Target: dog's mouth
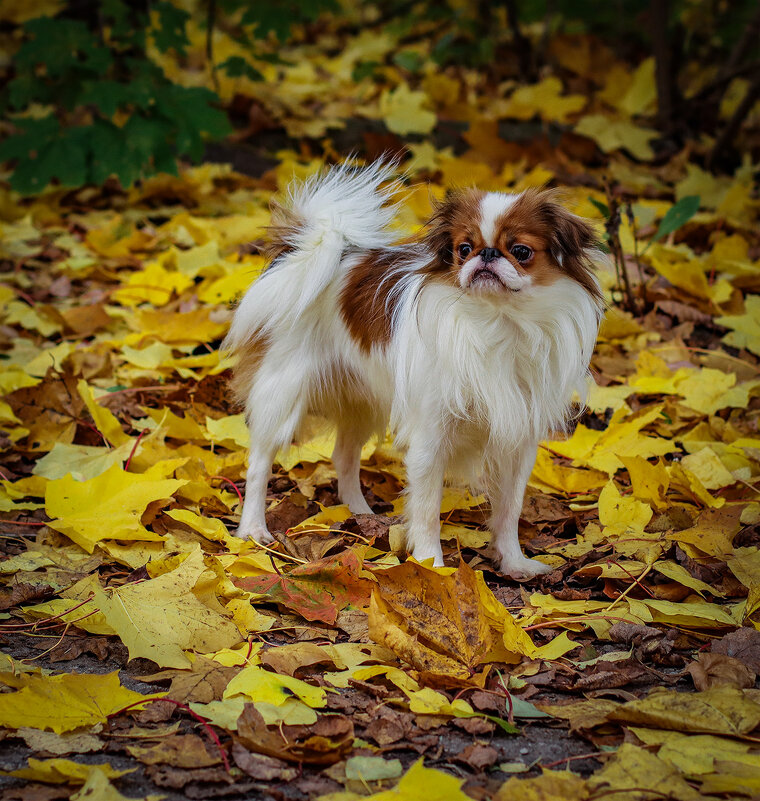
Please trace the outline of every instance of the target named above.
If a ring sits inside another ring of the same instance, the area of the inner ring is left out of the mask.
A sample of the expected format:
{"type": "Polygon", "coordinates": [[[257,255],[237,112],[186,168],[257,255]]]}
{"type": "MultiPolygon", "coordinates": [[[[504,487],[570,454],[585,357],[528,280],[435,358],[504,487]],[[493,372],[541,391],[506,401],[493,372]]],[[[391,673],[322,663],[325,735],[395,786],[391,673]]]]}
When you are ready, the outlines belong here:
{"type": "Polygon", "coordinates": [[[470,281],[471,285],[480,282],[489,283],[494,282],[503,285],[503,283],[500,278],[491,268],[483,266],[477,269],[473,274],[470,281]]]}

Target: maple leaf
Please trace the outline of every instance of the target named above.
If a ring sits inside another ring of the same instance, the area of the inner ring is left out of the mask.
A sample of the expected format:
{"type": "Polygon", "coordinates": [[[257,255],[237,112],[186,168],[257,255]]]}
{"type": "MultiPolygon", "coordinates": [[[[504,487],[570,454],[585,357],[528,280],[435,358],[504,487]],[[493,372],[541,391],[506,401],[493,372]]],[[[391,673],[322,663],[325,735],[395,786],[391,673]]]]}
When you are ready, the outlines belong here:
{"type": "Polygon", "coordinates": [[[156,500],[168,498],[187,482],[183,480],[161,478],[164,467],[159,464],[142,474],[128,473],[116,464],[98,476],[83,482],[76,481],[70,475],[48,482],[45,495],[46,512],[52,519],[48,525],[64,534],[91,554],[96,544],[105,539],[160,541],[162,536],[147,530],[139,521],[148,504],[156,500]]]}
{"type": "Polygon", "coordinates": [[[130,659],[138,657],[149,658],[161,667],[185,667],[191,663],[182,651],[193,650],[207,652],[230,646],[240,640],[240,635],[234,623],[206,605],[193,594],[193,589],[206,569],[200,547],[196,546],[178,567],[155,578],[138,584],[128,584],[108,592],[98,588],[92,601],[99,607],[107,622],[129,649],[130,659]]]}
{"type": "Polygon", "coordinates": [[[24,677],[18,690],[0,695],[0,724],[9,728],[34,727],[60,733],[106,721],[109,715],[133,703],[164,697],[164,693],[145,696],[122,687],[119,681],[118,672],[106,674],[61,674],[52,676],[30,675],[24,677]]]}
{"type": "Polygon", "coordinates": [[[243,590],[255,593],[298,613],[307,620],[320,621],[331,624],[336,621],[338,613],[349,606],[359,607],[367,605],[371,591],[372,584],[370,580],[362,576],[362,564],[356,550],[347,550],[342,553],[295,567],[287,573],[236,579],[234,583],[243,590]]]}

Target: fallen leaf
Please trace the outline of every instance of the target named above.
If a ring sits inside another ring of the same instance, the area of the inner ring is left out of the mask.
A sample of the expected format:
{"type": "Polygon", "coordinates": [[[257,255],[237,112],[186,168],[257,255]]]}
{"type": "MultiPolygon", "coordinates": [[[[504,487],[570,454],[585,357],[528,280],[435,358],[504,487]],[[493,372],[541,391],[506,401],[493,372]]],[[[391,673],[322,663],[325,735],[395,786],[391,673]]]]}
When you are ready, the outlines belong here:
{"type": "Polygon", "coordinates": [[[127,473],[116,464],[101,474],[87,481],[79,482],[69,476],[48,482],[45,497],[46,512],[52,519],[48,525],[64,534],[90,553],[94,552],[95,544],[105,539],[160,541],[163,537],[146,529],[139,521],[148,504],[156,500],[168,498],[187,482],[174,479],[157,478],[155,474],[160,474],[162,466],[156,464],[156,469],[142,474],[127,473]]]}
{"type": "Polygon", "coordinates": [[[644,725],[656,728],[685,732],[737,735],[747,734],[760,724],[760,706],[744,696],[741,691],[732,687],[720,686],[703,692],[693,693],[681,693],[663,689],[651,693],[647,698],[628,702],[609,713],[608,720],[633,725],[644,725]]]}
{"type": "Polygon", "coordinates": [[[233,582],[240,588],[264,597],[300,614],[305,620],[322,621],[329,624],[335,623],[339,612],[349,607],[365,607],[369,598],[373,583],[362,576],[362,562],[356,551],[349,549],[335,556],[329,556],[294,568],[288,572],[237,579],[233,582]]]}
{"type": "Polygon", "coordinates": [[[48,676],[30,674],[23,679],[17,691],[0,695],[0,725],[16,729],[30,727],[38,729],[48,729],[59,734],[82,727],[106,722],[108,716],[134,703],[137,709],[139,702],[163,697],[164,693],[145,696],[122,687],[117,672],[106,674],[63,674],[48,676]]]}
{"type": "Polygon", "coordinates": [[[687,669],[691,675],[697,690],[702,691],[721,686],[727,686],[742,689],[753,687],[755,683],[756,673],[739,660],[721,653],[711,653],[703,652],[698,655],[698,659],[690,664],[687,669]]]}
{"type": "Polygon", "coordinates": [[[128,648],[130,659],[141,657],[150,659],[160,667],[185,667],[191,664],[182,651],[193,649],[203,653],[231,646],[241,639],[236,625],[193,595],[193,589],[205,570],[201,549],[197,546],[178,567],[154,579],[135,584],[128,584],[110,591],[99,589],[95,592],[94,602],[99,607],[108,623],[128,648]]]}

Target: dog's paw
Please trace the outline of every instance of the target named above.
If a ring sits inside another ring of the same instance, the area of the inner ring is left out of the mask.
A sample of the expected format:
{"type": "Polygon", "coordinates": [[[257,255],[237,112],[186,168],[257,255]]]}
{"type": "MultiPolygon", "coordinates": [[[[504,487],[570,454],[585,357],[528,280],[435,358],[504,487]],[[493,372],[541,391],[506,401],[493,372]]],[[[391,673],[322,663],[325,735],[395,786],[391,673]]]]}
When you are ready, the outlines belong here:
{"type": "Polygon", "coordinates": [[[240,526],[234,533],[234,535],[244,540],[249,539],[254,541],[262,545],[268,545],[274,542],[274,538],[265,526],[240,526]]]}
{"type": "Polygon", "coordinates": [[[415,548],[412,554],[415,560],[421,563],[432,558],[434,567],[445,567],[444,563],[442,551],[440,548],[436,549],[431,549],[415,548]]]}
{"type": "Polygon", "coordinates": [[[352,515],[363,515],[361,514],[373,515],[374,512],[365,499],[362,497],[353,499],[347,502],[347,504],[352,515]]]}
{"type": "Polygon", "coordinates": [[[552,571],[552,567],[536,560],[530,559],[522,555],[518,558],[510,557],[505,557],[501,560],[500,567],[501,573],[516,580],[525,580],[533,578],[537,576],[546,574],[552,571]]]}

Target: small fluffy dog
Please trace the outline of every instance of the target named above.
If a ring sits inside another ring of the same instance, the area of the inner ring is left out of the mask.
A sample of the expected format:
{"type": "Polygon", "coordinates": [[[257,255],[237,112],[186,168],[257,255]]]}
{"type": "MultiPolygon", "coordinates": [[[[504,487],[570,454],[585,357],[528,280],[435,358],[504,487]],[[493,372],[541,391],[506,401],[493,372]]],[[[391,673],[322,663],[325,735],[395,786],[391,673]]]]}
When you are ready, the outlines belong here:
{"type": "Polygon", "coordinates": [[[388,421],[407,458],[406,528],[408,548],[416,559],[443,564],[440,536],[440,509],[445,475],[476,483],[486,491],[492,506],[491,529],[501,572],[520,579],[549,571],[548,566],[523,556],[518,539],[518,522],[525,490],[540,440],[569,421],[573,390],[583,395],[604,302],[592,267],[599,254],[591,225],[558,205],[550,192],[529,190],[516,195],[466,189],[443,200],[417,240],[400,243],[388,227],[394,216],[394,165],[377,163],[363,168],[342,165],[290,189],[287,207],[274,209],[273,263],[248,291],[236,310],[226,345],[240,356],[233,388],[245,407],[252,440],[239,537],[270,543],[265,517],[267,483],[277,449],[290,444],[306,414],[315,412],[335,422],[338,433],[333,457],[340,497],[353,513],[372,513],[360,488],[360,449],[373,432],[385,432],[388,421]]]}

